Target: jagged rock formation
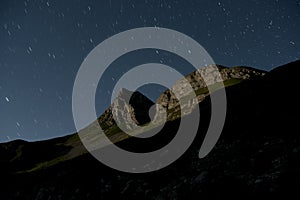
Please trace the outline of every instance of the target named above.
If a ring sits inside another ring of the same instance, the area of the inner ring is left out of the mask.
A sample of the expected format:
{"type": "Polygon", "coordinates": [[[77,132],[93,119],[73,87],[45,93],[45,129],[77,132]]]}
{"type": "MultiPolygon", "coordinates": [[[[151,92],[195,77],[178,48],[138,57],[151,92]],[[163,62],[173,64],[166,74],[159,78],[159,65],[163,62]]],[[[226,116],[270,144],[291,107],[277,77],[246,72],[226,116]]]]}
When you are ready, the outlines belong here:
{"type": "MultiPolygon", "coordinates": [[[[190,83],[196,95],[196,98],[191,98],[184,101],[186,105],[182,105],[188,108],[183,115],[190,113],[195,106],[200,102],[204,100],[207,95],[209,95],[209,91],[207,87],[223,81],[225,87],[236,84],[244,80],[248,80],[263,76],[267,72],[248,67],[235,67],[229,68],[219,65],[214,66],[210,66],[198,69],[185,77],[186,78],[180,80],[173,86],[172,90],[166,90],[158,99],[156,103],[162,105],[163,109],[166,109],[168,114],[167,117],[168,120],[173,120],[181,116],[179,102],[174,93],[179,94],[179,98],[183,98],[189,95],[190,92],[187,85],[186,80],[190,83]]],[[[163,112],[162,110],[157,110],[158,113],[163,112]]]]}
{"type": "Polygon", "coordinates": [[[116,125],[116,120],[123,125],[125,129],[129,130],[133,129],[137,125],[142,125],[150,121],[150,118],[148,114],[149,109],[154,103],[149,99],[145,96],[139,92],[133,92],[123,88],[119,92],[112,104],[99,118],[98,121],[101,127],[105,130],[112,126],[116,125]],[[115,120],[114,118],[115,115],[115,120]]]}
{"type": "MultiPolygon", "coordinates": [[[[225,86],[234,85],[244,80],[248,80],[263,76],[266,72],[248,67],[237,67],[229,68],[219,65],[215,66],[211,66],[205,67],[193,72],[177,82],[173,87],[172,90],[167,90],[157,99],[156,112],[154,119],[155,123],[163,123],[165,118],[164,115],[167,111],[167,120],[173,120],[179,118],[182,114],[184,115],[189,114],[198,103],[204,100],[209,93],[207,85],[212,85],[223,81],[225,86]],[[175,96],[174,91],[178,94],[180,98],[186,98],[182,106],[185,113],[181,113],[178,98],[175,96]],[[187,84],[190,84],[196,95],[196,98],[189,98],[190,92],[189,88],[187,84]]],[[[138,125],[144,124],[150,121],[150,118],[148,114],[149,109],[154,103],[139,92],[133,92],[123,88],[116,97],[112,104],[100,117],[98,121],[103,129],[105,130],[117,124],[113,117],[114,114],[119,124],[123,126],[122,130],[133,130],[138,125]]]]}

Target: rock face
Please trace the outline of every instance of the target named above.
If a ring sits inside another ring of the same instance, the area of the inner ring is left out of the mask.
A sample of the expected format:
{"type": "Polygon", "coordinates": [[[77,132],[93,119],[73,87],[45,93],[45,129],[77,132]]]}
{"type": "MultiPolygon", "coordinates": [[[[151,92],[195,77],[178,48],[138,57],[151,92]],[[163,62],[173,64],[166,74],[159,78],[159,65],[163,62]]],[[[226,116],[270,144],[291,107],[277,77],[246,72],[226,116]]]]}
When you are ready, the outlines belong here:
{"type": "Polygon", "coordinates": [[[116,125],[116,121],[123,126],[123,128],[130,130],[135,127],[133,126],[142,125],[150,121],[150,118],[148,114],[149,109],[154,103],[145,96],[139,92],[133,92],[123,88],[120,91],[110,107],[100,116],[98,120],[101,127],[105,130],[112,126],[116,125]],[[114,118],[115,115],[115,120],[114,118]]]}
{"type": "MultiPolygon", "coordinates": [[[[263,76],[265,72],[257,69],[246,67],[237,67],[229,68],[218,65],[205,67],[193,72],[177,82],[176,83],[171,90],[166,90],[157,100],[155,115],[154,119],[155,123],[163,123],[165,118],[165,112],[167,112],[167,120],[173,120],[178,118],[182,115],[185,115],[190,113],[196,105],[205,99],[209,94],[207,86],[211,86],[217,83],[223,82],[225,86],[234,85],[244,80],[248,80],[263,76]],[[174,93],[182,100],[182,109],[179,104],[179,100],[174,93]],[[190,96],[194,89],[196,96],[190,96]],[[189,87],[190,84],[192,88],[189,87]]],[[[121,130],[133,130],[138,125],[144,124],[150,121],[150,118],[148,114],[149,109],[154,103],[139,92],[133,92],[123,88],[119,93],[113,103],[100,117],[98,121],[103,129],[105,130],[117,124],[122,125],[121,130]],[[114,120],[113,115],[116,117],[118,123],[114,120]]]]}
{"type": "MultiPolygon", "coordinates": [[[[158,99],[156,103],[162,105],[163,109],[166,109],[168,114],[167,117],[168,120],[173,120],[180,117],[180,108],[178,99],[174,93],[178,94],[179,98],[183,98],[189,95],[191,92],[187,84],[190,84],[196,95],[196,98],[185,99],[183,107],[186,107],[185,113],[181,113],[184,115],[189,114],[192,110],[199,102],[203,101],[205,97],[209,95],[209,90],[208,92],[207,86],[212,86],[217,83],[224,82],[224,86],[228,86],[236,84],[244,80],[248,80],[257,78],[265,75],[265,72],[263,71],[248,67],[237,67],[229,68],[222,66],[218,65],[214,65],[198,69],[185,77],[186,78],[180,80],[173,86],[172,90],[166,90],[158,99]]],[[[164,112],[158,109],[157,112],[164,112]]]]}

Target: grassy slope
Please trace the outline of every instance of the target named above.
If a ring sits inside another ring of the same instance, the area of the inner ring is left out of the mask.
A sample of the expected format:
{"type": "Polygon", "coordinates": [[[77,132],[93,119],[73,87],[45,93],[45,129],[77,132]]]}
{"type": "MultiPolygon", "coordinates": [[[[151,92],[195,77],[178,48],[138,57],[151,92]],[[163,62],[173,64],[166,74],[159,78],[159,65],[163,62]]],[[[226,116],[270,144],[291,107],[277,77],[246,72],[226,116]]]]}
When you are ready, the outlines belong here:
{"type": "MultiPolygon", "coordinates": [[[[37,159],[38,161],[31,164],[32,165],[27,166],[23,169],[18,169],[15,173],[25,173],[43,169],[53,166],[61,162],[75,158],[83,154],[88,153],[84,147],[81,142],[79,136],[76,134],[65,137],[59,138],[54,143],[50,144],[50,148],[57,146],[65,147],[70,150],[62,152],[56,152],[56,157],[52,158],[45,157],[41,159],[37,159]]],[[[123,132],[118,128],[120,127],[116,126],[109,127],[105,132],[108,137],[110,137],[113,142],[118,142],[126,139],[125,134],[119,134],[123,132]]],[[[23,156],[23,149],[26,144],[22,144],[15,150],[15,154],[10,160],[10,162],[14,162],[23,156]]],[[[244,80],[240,79],[231,79],[223,82],[224,86],[227,87],[232,86],[238,84],[244,80]]],[[[194,92],[197,96],[203,94],[207,95],[209,91],[207,87],[206,88],[202,88],[194,92]]],[[[97,130],[92,126],[86,127],[92,131],[97,130]]],[[[210,89],[214,92],[219,86],[214,87],[214,85],[210,89]]]]}

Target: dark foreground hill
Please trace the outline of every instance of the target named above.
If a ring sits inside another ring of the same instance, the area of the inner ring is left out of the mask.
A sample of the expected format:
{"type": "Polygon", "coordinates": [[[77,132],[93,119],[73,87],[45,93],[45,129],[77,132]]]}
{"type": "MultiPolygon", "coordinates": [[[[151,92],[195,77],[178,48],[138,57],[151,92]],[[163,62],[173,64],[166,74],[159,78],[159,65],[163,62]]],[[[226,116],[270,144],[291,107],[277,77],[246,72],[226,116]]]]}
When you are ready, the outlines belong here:
{"type": "MultiPolygon", "coordinates": [[[[130,174],[116,171],[107,167],[100,163],[84,150],[77,135],[73,135],[46,141],[30,143],[23,141],[15,141],[0,145],[0,172],[1,178],[0,199],[140,199],[260,199],[264,198],[273,199],[285,199],[293,196],[297,197],[300,184],[300,165],[299,100],[298,94],[299,90],[298,77],[300,73],[300,62],[298,61],[277,68],[263,76],[229,85],[226,88],[228,108],[226,122],[221,137],[212,152],[203,159],[198,159],[198,153],[209,122],[210,112],[210,100],[208,95],[199,104],[201,112],[201,119],[199,132],[192,145],[182,157],[168,167],[154,172],[143,174],[130,174]]],[[[175,118],[167,123],[158,136],[144,141],[130,138],[117,142],[118,146],[133,151],[142,152],[160,148],[171,140],[177,130],[179,119],[175,118]]]]}

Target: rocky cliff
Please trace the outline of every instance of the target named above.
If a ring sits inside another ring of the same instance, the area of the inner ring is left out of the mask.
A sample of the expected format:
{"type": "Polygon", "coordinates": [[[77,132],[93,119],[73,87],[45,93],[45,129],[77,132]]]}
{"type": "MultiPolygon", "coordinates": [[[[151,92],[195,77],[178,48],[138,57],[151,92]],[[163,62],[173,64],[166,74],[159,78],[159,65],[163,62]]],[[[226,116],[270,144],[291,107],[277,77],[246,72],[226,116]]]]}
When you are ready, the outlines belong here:
{"type": "MultiPolygon", "coordinates": [[[[205,97],[209,95],[209,91],[207,88],[207,84],[210,86],[223,81],[225,87],[233,85],[245,80],[254,79],[263,76],[267,72],[248,67],[234,67],[230,68],[219,65],[214,66],[208,66],[193,72],[177,82],[173,87],[172,90],[168,89],[158,98],[156,103],[162,106],[156,106],[156,115],[155,119],[158,124],[163,117],[159,117],[167,110],[167,120],[173,120],[178,118],[181,116],[178,98],[174,94],[174,92],[179,94],[179,98],[186,98],[183,107],[185,107],[185,114],[189,114],[196,105],[205,99],[205,97]],[[189,92],[186,80],[192,87],[196,95],[196,98],[189,98],[189,92]]],[[[117,121],[124,126],[123,129],[132,130],[137,125],[141,125],[150,121],[148,114],[149,109],[154,103],[142,94],[139,92],[133,92],[123,88],[119,93],[110,107],[100,116],[99,121],[100,124],[103,129],[107,129],[117,124],[113,117],[113,112],[117,121]]]]}
{"type": "MultiPolygon", "coordinates": [[[[168,120],[173,120],[181,116],[179,102],[177,98],[173,93],[178,93],[180,97],[185,98],[183,97],[189,96],[190,91],[188,90],[188,86],[185,80],[187,80],[191,85],[196,95],[196,98],[191,98],[184,102],[189,106],[182,105],[191,108],[185,114],[190,113],[195,106],[202,101],[209,95],[209,91],[207,87],[223,81],[225,87],[233,85],[243,81],[257,78],[265,75],[267,73],[264,71],[248,67],[235,67],[229,68],[219,65],[210,66],[198,69],[185,77],[185,79],[182,79],[175,83],[172,89],[167,90],[158,98],[157,103],[163,106],[163,109],[166,109],[168,114],[167,117],[168,120]]],[[[158,110],[158,112],[164,112],[159,110],[158,110]]]]}
{"type": "Polygon", "coordinates": [[[150,117],[148,115],[148,111],[154,103],[149,99],[138,91],[134,92],[128,90],[123,88],[119,92],[113,102],[111,106],[99,117],[98,121],[102,128],[105,130],[115,125],[116,125],[116,120],[123,125],[125,129],[133,129],[135,125],[142,125],[150,121],[150,117]]]}

